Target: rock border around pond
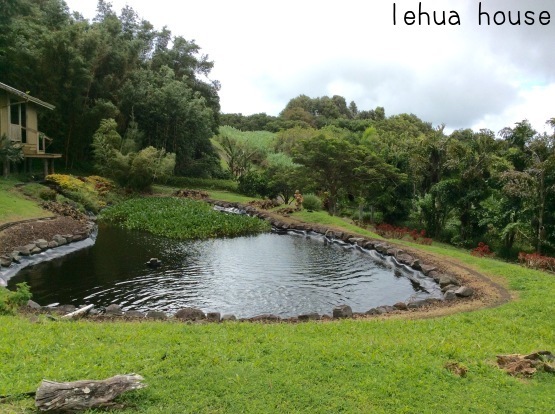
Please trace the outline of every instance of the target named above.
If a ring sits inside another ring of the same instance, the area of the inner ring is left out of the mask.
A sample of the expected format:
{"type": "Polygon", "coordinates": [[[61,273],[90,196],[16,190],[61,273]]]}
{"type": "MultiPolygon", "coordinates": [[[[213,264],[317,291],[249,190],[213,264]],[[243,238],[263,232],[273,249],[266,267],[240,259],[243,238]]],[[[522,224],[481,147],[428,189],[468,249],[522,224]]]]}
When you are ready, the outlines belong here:
{"type": "MultiPolygon", "coordinates": [[[[92,236],[96,227],[94,222],[90,222],[85,225],[84,230],[70,234],[55,234],[51,240],[41,239],[36,240],[23,246],[15,247],[10,254],[0,256],[0,271],[9,269],[13,264],[21,264],[30,257],[61,246],[84,240],[92,236]]],[[[7,282],[0,272],[0,286],[7,286],[7,282]]]]}

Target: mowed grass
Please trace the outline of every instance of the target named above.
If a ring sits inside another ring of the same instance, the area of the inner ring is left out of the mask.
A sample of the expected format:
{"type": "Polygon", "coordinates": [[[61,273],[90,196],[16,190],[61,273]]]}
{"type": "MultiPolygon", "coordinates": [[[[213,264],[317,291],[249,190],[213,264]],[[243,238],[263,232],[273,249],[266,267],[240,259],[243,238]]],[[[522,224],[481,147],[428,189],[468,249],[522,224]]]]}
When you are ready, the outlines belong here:
{"type": "Polygon", "coordinates": [[[48,211],[44,210],[33,201],[28,199],[14,187],[17,182],[11,179],[0,178],[0,224],[16,221],[53,216],[48,211]]]}

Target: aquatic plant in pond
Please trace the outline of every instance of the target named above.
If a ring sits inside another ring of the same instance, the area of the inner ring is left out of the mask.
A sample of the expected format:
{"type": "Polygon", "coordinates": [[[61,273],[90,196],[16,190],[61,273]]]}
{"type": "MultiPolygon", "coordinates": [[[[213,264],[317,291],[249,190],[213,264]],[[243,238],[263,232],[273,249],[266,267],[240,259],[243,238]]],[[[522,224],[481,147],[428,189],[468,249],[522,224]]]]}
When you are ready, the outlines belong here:
{"type": "Polygon", "coordinates": [[[103,211],[99,218],[102,221],[112,223],[131,230],[142,230],[158,235],[181,240],[239,236],[260,233],[270,230],[270,224],[257,218],[241,215],[230,215],[215,211],[207,203],[186,199],[181,199],[162,197],[154,197],[139,199],[131,199],[103,211]]]}

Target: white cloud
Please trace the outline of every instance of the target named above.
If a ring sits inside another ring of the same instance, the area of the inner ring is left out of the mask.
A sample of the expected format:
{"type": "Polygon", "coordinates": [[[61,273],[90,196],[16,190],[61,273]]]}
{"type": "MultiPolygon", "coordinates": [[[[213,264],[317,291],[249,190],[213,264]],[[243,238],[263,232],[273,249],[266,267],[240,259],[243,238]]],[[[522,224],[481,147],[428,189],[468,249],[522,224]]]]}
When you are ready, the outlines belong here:
{"type": "MultiPolygon", "coordinates": [[[[160,0],[113,0],[115,12],[128,4],[158,28],[165,25],[176,35],[195,40],[216,64],[211,76],[222,83],[221,96],[222,111],[249,113],[264,112],[275,115],[284,107],[288,100],[303,93],[313,97],[338,94],[355,101],[361,110],[384,106],[388,115],[408,111],[434,124],[445,123],[451,129],[482,126],[497,130],[526,118],[540,131],[546,118],[545,114],[553,107],[555,54],[551,52],[555,31],[555,5],[552,0],[491,0],[481,2],[489,11],[550,10],[553,22],[547,26],[520,27],[477,26],[478,0],[428,0],[421,3],[427,13],[457,10],[461,19],[461,26],[418,26],[392,25],[393,1],[344,0],[340,2],[328,0],[282,0],[278,2],[206,0],[201,2],[160,0]]],[[[94,15],[96,0],[68,0],[69,6],[91,19],[94,15]]],[[[418,1],[397,0],[397,11],[418,10],[418,1]]]]}

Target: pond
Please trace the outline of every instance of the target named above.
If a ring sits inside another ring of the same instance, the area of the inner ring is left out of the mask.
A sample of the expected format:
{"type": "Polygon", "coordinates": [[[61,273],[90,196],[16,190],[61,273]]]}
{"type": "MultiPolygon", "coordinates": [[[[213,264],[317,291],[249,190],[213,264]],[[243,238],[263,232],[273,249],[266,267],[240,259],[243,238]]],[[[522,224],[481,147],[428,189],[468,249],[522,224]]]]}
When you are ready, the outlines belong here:
{"type": "Polygon", "coordinates": [[[331,243],[316,233],[261,234],[256,236],[183,242],[108,226],[101,226],[94,245],[55,259],[24,268],[9,280],[9,287],[24,281],[30,285],[34,300],[42,305],[55,303],[81,305],[90,303],[103,307],[116,302],[125,310],[158,310],[172,313],[186,306],[198,307],[206,312],[219,312],[244,317],[270,313],[284,317],[313,312],[329,315],[335,305],[349,304],[355,312],[364,312],[373,307],[414,299],[440,297],[439,290],[432,280],[413,270],[395,265],[392,258],[383,258],[377,253],[338,243],[331,243]],[[154,270],[144,265],[152,256],[162,260],[162,266],[154,270]]]}

